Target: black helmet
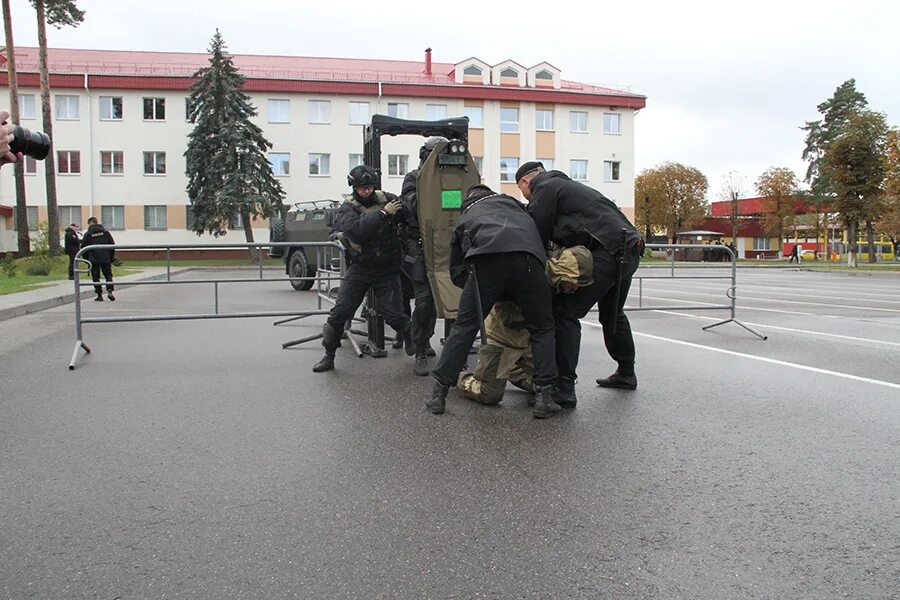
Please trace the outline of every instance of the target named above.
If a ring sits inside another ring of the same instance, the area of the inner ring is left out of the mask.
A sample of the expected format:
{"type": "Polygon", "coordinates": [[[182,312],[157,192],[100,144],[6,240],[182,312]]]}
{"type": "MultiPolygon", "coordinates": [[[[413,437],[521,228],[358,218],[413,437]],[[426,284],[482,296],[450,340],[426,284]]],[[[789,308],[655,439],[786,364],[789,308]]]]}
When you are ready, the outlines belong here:
{"type": "Polygon", "coordinates": [[[420,162],[424,162],[438,143],[441,142],[449,142],[447,138],[440,136],[432,136],[425,141],[419,152],[420,162]]]}
{"type": "Polygon", "coordinates": [[[359,165],[350,170],[347,178],[348,184],[352,187],[372,185],[377,185],[378,181],[378,175],[374,168],[366,165],[359,165]]]}

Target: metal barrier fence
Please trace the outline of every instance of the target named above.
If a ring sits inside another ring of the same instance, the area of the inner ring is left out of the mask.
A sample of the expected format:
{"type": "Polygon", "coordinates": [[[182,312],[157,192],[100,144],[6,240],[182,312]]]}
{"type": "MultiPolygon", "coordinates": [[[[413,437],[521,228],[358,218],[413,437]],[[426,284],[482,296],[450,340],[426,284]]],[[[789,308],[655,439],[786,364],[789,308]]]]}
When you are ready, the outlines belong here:
{"type": "Polygon", "coordinates": [[[74,370],[79,357],[79,350],[91,353],[90,348],[84,343],[83,324],[92,323],[162,321],[272,317],[290,316],[295,319],[316,315],[326,315],[330,312],[322,307],[323,302],[334,303],[330,292],[332,280],[342,280],[346,267],[343,248],[338,242],[307,242],[303,243],[285,242],[261,242],[257,243],[227,244],[110,245],[94,245],[83,248],[76,254],[74,276],[76,341],[69,369],[74,370]],[[126,286],[204,284],[213,284],[214,309],[212,313],[165,314],[124,316],[83,317],[81,303],[81,287],[116,285],[115,281],[84,282],[81,275],[91,272],[91,261],[82,257],[91,250],[166,250],[166,278],[159,280],[128,282],[126,286]],[[219,283],[247,283],[307,280],[314,280],[316,286],[317,306],[315,310],[295,311],[232,312],[223,314],[219,309],[219,283]],[[258,265],[258,276],[251,278],[216,278],[173,280],[171,272],[172,250],[189,250],[255,249],[258,265]],[[264,276],[263,249],[273,247],[301,247],[306,254],[315,251],[318,270],[313,276],[295,277],[288,276],[273,278],[264,276]]]}
{"type": "Polygon", "coordinates": [[[667,256],[670,264],[666,266],[643,265],[640,269],[665,269],[670,271],[669,277],[652,276],[648,277],[637,275],[632,280],[638,280],[638,307],[626,307],[625,311],[686,310],[730,310],[730,318],[702,327],[704,331],[718,326],[733,322],[762,339],[767,340],[767,336],[761,334],[746,325],[736,318],[737,298],[737,283],[736,256],[729,246],[719,245],[685,244],[647,244],[645,248],[654,249],[671,249],[667,256]],[[701,306],[687,306],[681,305],[644,307],[643,302],[643,283],[644,279],[715,280],[730,280],[731,284],[724,293],[729,302],[720,305],[712,304],[701,306]],[[724,252],[729,259],[727,264],[720,267],[711,262],[703,263],[707,268],[730,268],[730,275],[676,275],[676,260],[680,249],[684,258],[688,249],[699,249],[703,251],[711,251],[724,252]]]}

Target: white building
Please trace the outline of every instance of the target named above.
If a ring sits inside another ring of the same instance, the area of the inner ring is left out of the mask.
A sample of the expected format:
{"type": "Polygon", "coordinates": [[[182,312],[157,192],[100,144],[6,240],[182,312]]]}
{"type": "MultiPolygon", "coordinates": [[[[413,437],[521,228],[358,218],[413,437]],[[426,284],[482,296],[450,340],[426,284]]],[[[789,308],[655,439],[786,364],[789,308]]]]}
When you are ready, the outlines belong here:
{"type": "MultiPolygon", "coordinates": [[[[286,192],[286,203],[337,197],[347,191],[346,172],[362,160],[362,129],[374,113],[413,119],[437,119],[466,114],[470,120],[469,147],[488,186],[519,197],[512,177],[521,162],[537,159],[605,193],[633,219],[635,113],[646,105],[644,95],[562,80],[560,70],[546,62],[527,68],[510,59],[493,66],[473,57],[455,64],[432,63],[429,49],[423,62],[274,56],[232,55],[235,64],[247,79],[245,88],[258,112],[256,121],[273,147],[269,156],[286,192]]],[[[198,237],[187,228],[188,210],[184,152],[191,125],[186,119],[186,98],[196,70],[209,64],[207,54],[49,49],[54,148],[61,227],[73,221],[85,228],[88,216],[97,215],[120,243],[214,243],[212,236],[198,237]]],[[[36,130],[42,129],[36,48],[16,48],[22,126],[36,130]]],[[[421,137],[382,138],[384,189],[398,194],[404,173],[417,166],[421,137]]],[[[0,170],[0,252],[17,248],[11,209],[16,203],[13,168],[0,170]]],[[[28,160],[26,166],[26,190],[30,228],[47,219],[44,163],[28,160]]],[[[266,221],[253,222],[255,239],[268,240],[266,221]]],[[[220,241],[244,242],[238,222],[236,229],[220,241]]],[[[7,85],[5,72],[0,83],[7,85]]]]}

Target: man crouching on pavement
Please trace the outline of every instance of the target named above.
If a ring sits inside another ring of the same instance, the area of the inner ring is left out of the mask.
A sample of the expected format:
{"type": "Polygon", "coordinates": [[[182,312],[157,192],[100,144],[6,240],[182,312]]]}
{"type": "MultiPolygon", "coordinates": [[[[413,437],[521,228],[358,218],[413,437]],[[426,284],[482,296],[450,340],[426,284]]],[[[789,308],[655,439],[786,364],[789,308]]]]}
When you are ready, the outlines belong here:
{"type": "Polygon", "coordinates": [[[514,197],[496,193],[484,185],[475,185],[469,190],[453,233],[450,254],[450,273],[454,284],[463,288],[457,318],[452,327],[437,365],[432,374],[435,380],[432,395],[425,405],[432,414],[443,414],[449,388],[455,384],[484,318],[499,299],[509,299],[520,307],[530,334],[535,366],[534,380],[537,397],[533,412],[536,419],[549,417],[562,410],[552,399],[553,383],[556,378],[554,327],[551,309],[551,290],[544,269],[546,254],[535,224],[522,205],[514,197]]]}

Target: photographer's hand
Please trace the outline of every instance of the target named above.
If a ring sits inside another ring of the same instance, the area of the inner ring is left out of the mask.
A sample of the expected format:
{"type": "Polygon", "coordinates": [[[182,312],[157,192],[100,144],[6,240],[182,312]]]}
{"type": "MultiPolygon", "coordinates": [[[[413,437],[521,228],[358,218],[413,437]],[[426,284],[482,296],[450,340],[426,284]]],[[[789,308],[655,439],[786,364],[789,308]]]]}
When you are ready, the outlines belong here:
{"type": "Polygon", "coordinates": [[[0,165],[17,162],[23,158],[21,153],[15,154],[10,151],[10,144],[14,138],[13,133],[15,126],[6,122],[10,114],[6,111],[0,111],[0,140],[0,165]]]}

